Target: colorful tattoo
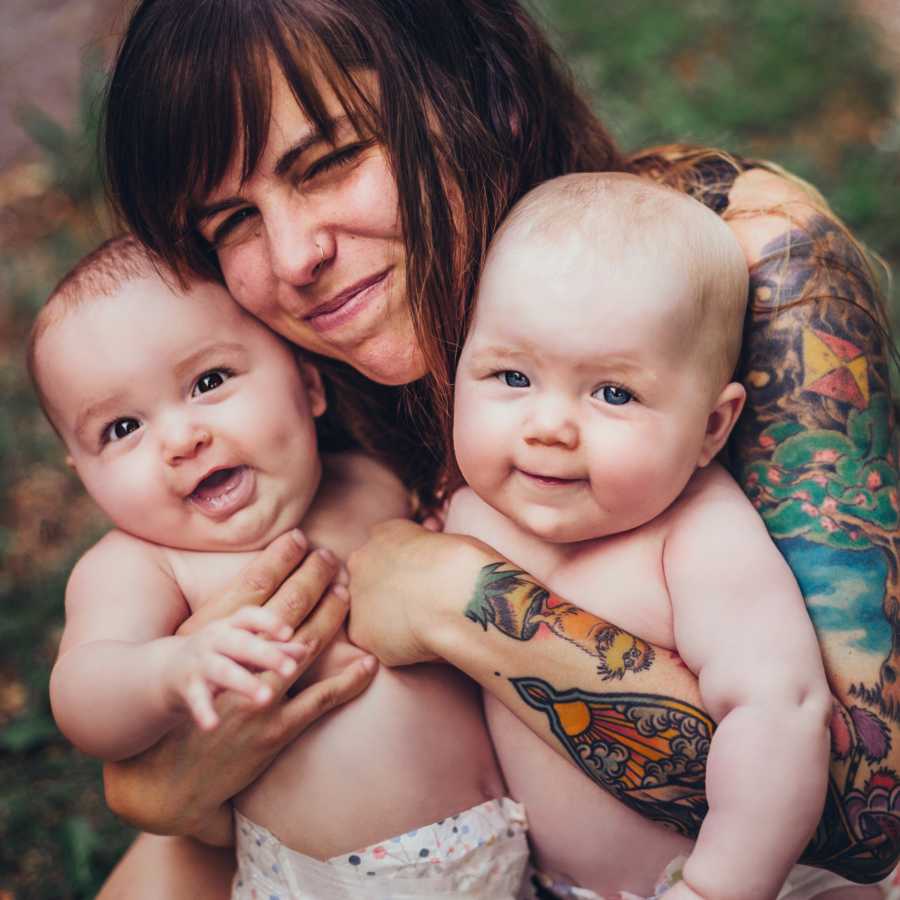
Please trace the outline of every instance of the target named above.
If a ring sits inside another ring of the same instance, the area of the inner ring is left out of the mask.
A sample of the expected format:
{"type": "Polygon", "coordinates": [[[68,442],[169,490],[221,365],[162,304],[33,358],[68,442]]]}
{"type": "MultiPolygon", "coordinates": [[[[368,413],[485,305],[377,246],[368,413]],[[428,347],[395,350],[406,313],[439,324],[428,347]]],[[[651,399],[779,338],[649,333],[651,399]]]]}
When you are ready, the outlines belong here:
{"type": "Polygon", "coordinates": [[[748,390],[748,404],[731,445],[736,475],[798,578],[818,634],[833,687],[851,706],[837,704],[832,729],[833,748],[830,784],[825,814],[804,858],[859,881],[872,881],[889,873],[900,847],[900,778],[885,764],[900,717],[900,521],[898,514],[897,444],[887,365],[888,341],[869,268],[860,252],[831,218],[818,216],[770,244],[751,273],[751,308],[746,330],[742,378],[748,390]]]}
{"type": "Polygon", "coordinates": [[[704,789],[705,768],[714,723],[705,713],[689,705],[667,698],[647,694],[591,693],[576,689],[557,691],[546,682],[536,678],[514,678],[510,680],[525,703],[546,714],[550,728],[574,762],[595,782],[634,810],[686,836],[695,837],[707,810],[704,789]]]}
{"type": "Polygon", "coordinates": [[[474,595],[465,612],[466,616],[486,629],[490,623],[506,635],[524,641],[534,637],[542,624],[553,634],[573,644],[598,661],[598,672],[604,680],[621,679],[628,672],[637,673],[649,669],[654,659],[654,650],[649,644],[553,595],[522,571],[504,563],[493,563],[483,568],[477,581],[474,595]]]}

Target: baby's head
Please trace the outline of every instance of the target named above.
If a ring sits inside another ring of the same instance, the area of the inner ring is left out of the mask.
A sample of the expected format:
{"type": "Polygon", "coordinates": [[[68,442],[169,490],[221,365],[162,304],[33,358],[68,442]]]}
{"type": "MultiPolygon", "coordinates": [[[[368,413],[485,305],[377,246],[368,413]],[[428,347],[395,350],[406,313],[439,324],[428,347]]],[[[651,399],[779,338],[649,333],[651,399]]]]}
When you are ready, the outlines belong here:
{"type": "Polygon", "coordinates": [[[493,240],[481,278],[472,323],[461,356],[455,384],[454,447],[462,476],[483,499],[528,530],[552,542],[574,542],[628,530],[654,519],[678,497],[695,469],[710,462],[723,445],[743,405],[744,389],[731,380],[738,359],[748,287],[747,265],[739,244],[719,217],[688,196],[624,174],[579,174],[557,178],[534,189],[514,208],[493,240]]]}
{"type": "Polygon", "coordinates": [[[321,474],[314,420],[326,408],[323,387],[316,369],[297,358],[289,346],[239,307],[220,284],[197,280],[182,291],[131,237],[110,240],[80,262],[58,285],[34,322],[28,355],[29,368],[45,413],[65,444],[69,459],[90,494],[118,528],[149,541],[183,550],[254,550],[299,523],[317,490],[321,474]]]}

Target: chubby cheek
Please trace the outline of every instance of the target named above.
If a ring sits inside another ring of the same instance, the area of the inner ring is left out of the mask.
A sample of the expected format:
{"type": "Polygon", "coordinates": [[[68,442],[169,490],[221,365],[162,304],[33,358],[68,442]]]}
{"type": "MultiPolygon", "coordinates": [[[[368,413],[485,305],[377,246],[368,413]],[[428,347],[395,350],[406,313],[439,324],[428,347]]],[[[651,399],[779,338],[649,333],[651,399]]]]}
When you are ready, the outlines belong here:
{"type": "Polygon", "coordinates": [[[466,481],[480,493],[486,488],[494,486],[508,468],[508,450],[512,445],[513,436],[506,417],[492,405],[483,401],[472,389],[461,386],[457,392],[454,413],[454,450],[459,467],[466,481]]]}
{"type": "Polygon", "coordinates": [[[117,527],[143,537],[159,540],[160,536],[154,532],[154,526],[171,511],[171,497],[157,479],[151,476],[148,467],[122,464],[114,472],[104,471],[86,479],[84,483],[94,499],[117,527]]]}

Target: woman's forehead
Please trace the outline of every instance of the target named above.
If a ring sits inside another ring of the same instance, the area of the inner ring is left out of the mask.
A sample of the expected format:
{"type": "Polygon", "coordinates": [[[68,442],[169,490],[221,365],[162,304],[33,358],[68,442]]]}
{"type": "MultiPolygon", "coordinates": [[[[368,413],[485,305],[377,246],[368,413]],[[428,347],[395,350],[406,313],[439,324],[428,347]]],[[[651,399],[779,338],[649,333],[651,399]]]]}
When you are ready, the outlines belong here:
{"type": "Polygon", "coordinates": [[[321,145],[331,145],[359,133],[361,129],[370,129],[374,123],[367,121],[371,108],[360,110],[359,105],[371,103],[378,82],[373,72],[360,72],[350,87],[358,98],[347,96],[346,86],[340,90],[334,80],[319,69],[310,73],[310,80],[304,91],[315,111],[310,110],[303,104],[282,70],[273,62],[270,67],[269,94],[266,106],[268,117],[262,139],[256,136],[248,153],[248,130],[238,111],[238,136],[229,162],[219,183],[194,203],[195,218],[208,215],[209,208],[232,196],[242,193],[250,183],[260,179],[285,177],[293,162],[321,145]]]}

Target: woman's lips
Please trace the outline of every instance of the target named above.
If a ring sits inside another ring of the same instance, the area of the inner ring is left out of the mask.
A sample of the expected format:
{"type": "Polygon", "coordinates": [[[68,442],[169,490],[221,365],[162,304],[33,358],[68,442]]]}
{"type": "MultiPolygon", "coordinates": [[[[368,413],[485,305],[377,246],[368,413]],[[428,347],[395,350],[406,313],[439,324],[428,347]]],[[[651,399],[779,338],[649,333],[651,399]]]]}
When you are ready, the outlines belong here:
{"type": "Polygon", "coordinates": [[[359,283],[333,300],[321,306],[305,319],[317,332],[326,332],[342,326],[353,318],[366,307],[373,296],[384,284],[390,273],[389,268],[359,283]]]}
{"type": "Polygon", "coordinates": [[[192,505],[205,515],[214,519],[224,519],[246,506],[253,496],[255,481],[252,471],[245,466],[239,466],[216,470],[202,480],[187,498],[192,505]]]}

